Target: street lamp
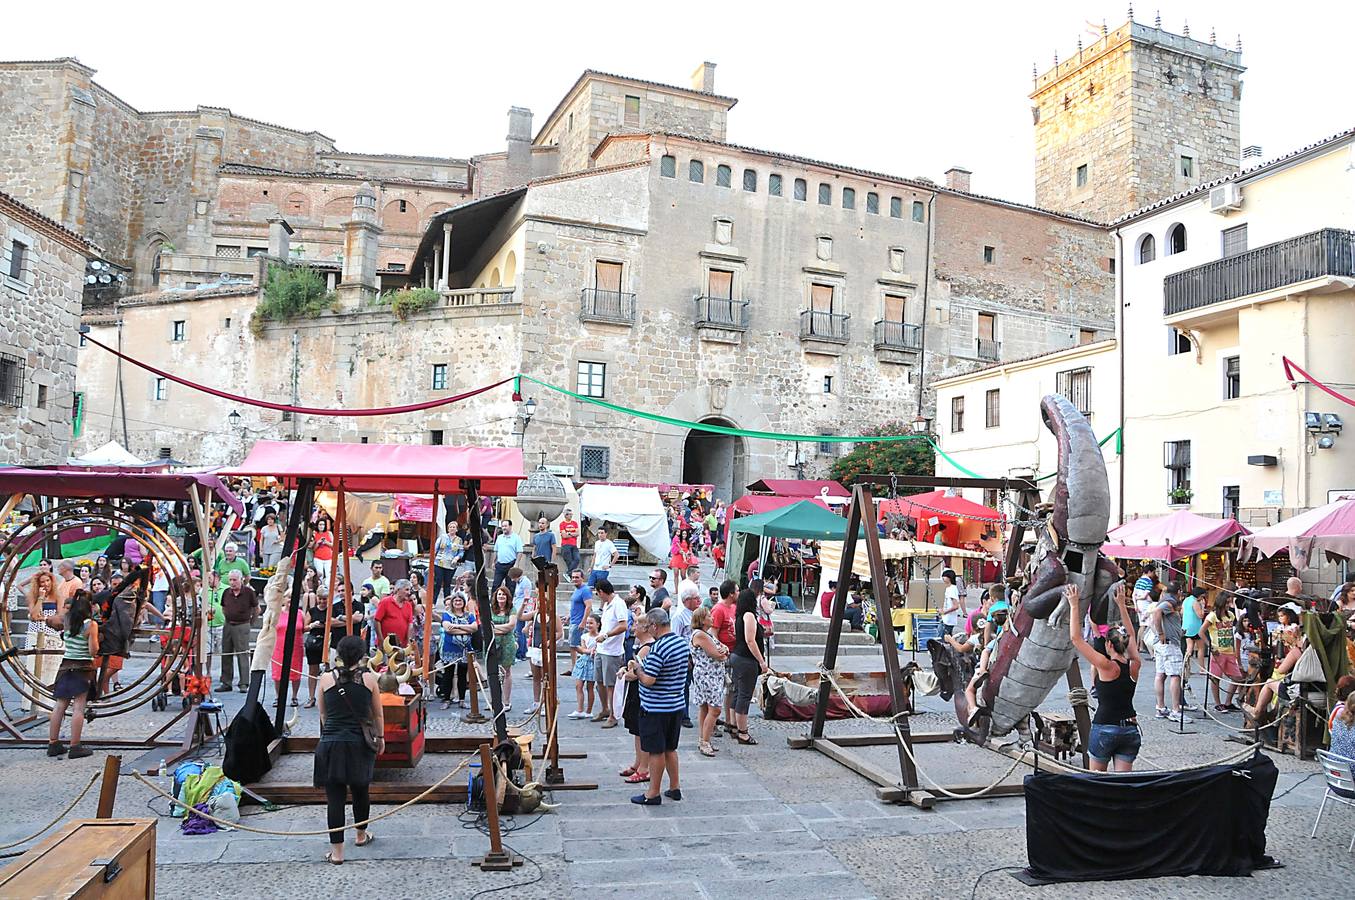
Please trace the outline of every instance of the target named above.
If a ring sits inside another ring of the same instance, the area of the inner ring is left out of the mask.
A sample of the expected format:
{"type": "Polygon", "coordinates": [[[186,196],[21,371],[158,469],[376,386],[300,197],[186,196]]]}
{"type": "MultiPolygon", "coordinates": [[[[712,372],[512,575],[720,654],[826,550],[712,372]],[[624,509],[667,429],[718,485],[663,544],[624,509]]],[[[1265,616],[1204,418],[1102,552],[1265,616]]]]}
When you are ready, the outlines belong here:
{"type": "Polygon", "coordinates": [[[237,410],[233,410],[228,416],[228,422],[231,428],[234,429],[239,428],[242,420],[241,416],[237,410]]]}
{"type": "Polygon", "coordinates": [[[520,446],[525,447],[525,436],[530,422],[534,415],[537,403],[534,399],[529,397],[525,400],[520,414],[522,419],[521,441],[520,446]]]}
{"type": "Polygon", "coordinates": [[[924,417],[919,415],[912,420],[912,429],[914,434],[923,435],[927,433],[928,429],[928,420],[924,417]]]}

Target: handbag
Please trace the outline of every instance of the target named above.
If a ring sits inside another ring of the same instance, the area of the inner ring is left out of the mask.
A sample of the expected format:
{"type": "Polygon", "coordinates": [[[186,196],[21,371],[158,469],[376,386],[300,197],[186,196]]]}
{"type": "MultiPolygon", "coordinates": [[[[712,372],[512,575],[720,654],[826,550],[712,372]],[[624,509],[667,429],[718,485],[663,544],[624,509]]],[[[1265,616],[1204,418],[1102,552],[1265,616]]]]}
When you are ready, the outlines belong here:
{"type": "Polygon", "coordinates": [[[1321,659],[1315,647],[1310,643],[1302,654],[1290,674],[1290,681],[1298,683],[1321,683],[1327,680],[1321,664],[1321,659]]]}
{"type": "Polygon", "coordinates": [[[347,691],[340,685],[340,693],[353,716],[359,720],[364,741],[368,748],[374,753],[379,752],[380,742],[384,739],[384,735],[377,731],[375,723],[370,716],[360,716],[354,707],[347,691]]]}

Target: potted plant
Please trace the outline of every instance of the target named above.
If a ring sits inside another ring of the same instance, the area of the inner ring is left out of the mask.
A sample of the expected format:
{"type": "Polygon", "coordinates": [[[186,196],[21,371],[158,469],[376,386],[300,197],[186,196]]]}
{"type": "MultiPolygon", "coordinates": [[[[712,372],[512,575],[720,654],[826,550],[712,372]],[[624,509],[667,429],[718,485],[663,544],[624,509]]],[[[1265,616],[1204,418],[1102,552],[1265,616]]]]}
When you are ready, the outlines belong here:
{"type": "Polygon", "coordinates": [[[1188,488],[1175,488],[1169,491],[1169,500],[1171,505],[1188,505],[1193,497],[1193,492],[1188,488]]]}

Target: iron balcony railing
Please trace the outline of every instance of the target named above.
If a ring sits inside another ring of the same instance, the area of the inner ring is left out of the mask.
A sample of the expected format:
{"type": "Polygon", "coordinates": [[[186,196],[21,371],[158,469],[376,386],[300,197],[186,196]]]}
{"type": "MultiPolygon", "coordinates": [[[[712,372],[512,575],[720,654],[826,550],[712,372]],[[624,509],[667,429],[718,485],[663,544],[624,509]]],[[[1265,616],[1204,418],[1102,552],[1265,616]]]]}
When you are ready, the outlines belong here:
{"type": "Polygon", "coordinates": [[[845,314],[814,310],[803,310],[800,315],[800,331],[802,340],[807,339],[825,340],[845,343],[847,339],[849,313],[845,314]]]}
{"type": "Polygon", "coordinates": [[[696,324],[715,326],[730,329],[747,330],[749,322],[749,301],[705,296],[699,296],[695,298],[696,308],[696,324]]]}
{"type": "Polygon", "coordinates": [[[976,348],[975,352],[977,357],[984,360],[997,361],[1001,359],[1001,343],[997,340],[978,338],[976,341],[976,348]]]}
{"type": "Polygon", "coordinates": [[[580,317],[582,321],[591,321],[630,324],[634,324],[636,308],[634,293],[599,289],[585,288],[581,294],[581,304],[580,317]]]}
{"type": "Polygon", "coordinates": [[[1167,276],[1164,280],[1164,316],[1170,316],[1214,304],[1269,291],[1323,276],[1355,276],[1355,232],[1342,229],[1327,228],[1246,251],[1167,276]]]}
{"type": "Polygon", "coordinates": [[[887,320],[877,320],[875,324],[875,345],[877,349],[883,348],[919,351],[922,346],[921,325],[887,320]]]}

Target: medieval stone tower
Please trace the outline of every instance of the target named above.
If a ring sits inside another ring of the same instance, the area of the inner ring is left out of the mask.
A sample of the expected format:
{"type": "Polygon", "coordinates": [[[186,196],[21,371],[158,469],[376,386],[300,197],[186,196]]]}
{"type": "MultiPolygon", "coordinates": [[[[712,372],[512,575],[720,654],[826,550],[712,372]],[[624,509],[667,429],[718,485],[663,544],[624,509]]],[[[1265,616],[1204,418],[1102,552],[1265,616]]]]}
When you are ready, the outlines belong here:
{"type": "Polygon", "coordinates": [[[1191,37],[1187,26],[1180,35],[1130,21],[1037,75],[1031,98],[1035,102],[1036,204],[1105,222],[1238,168],[1240,153],[1241,46],[1231,50],[1191,37]]]}

